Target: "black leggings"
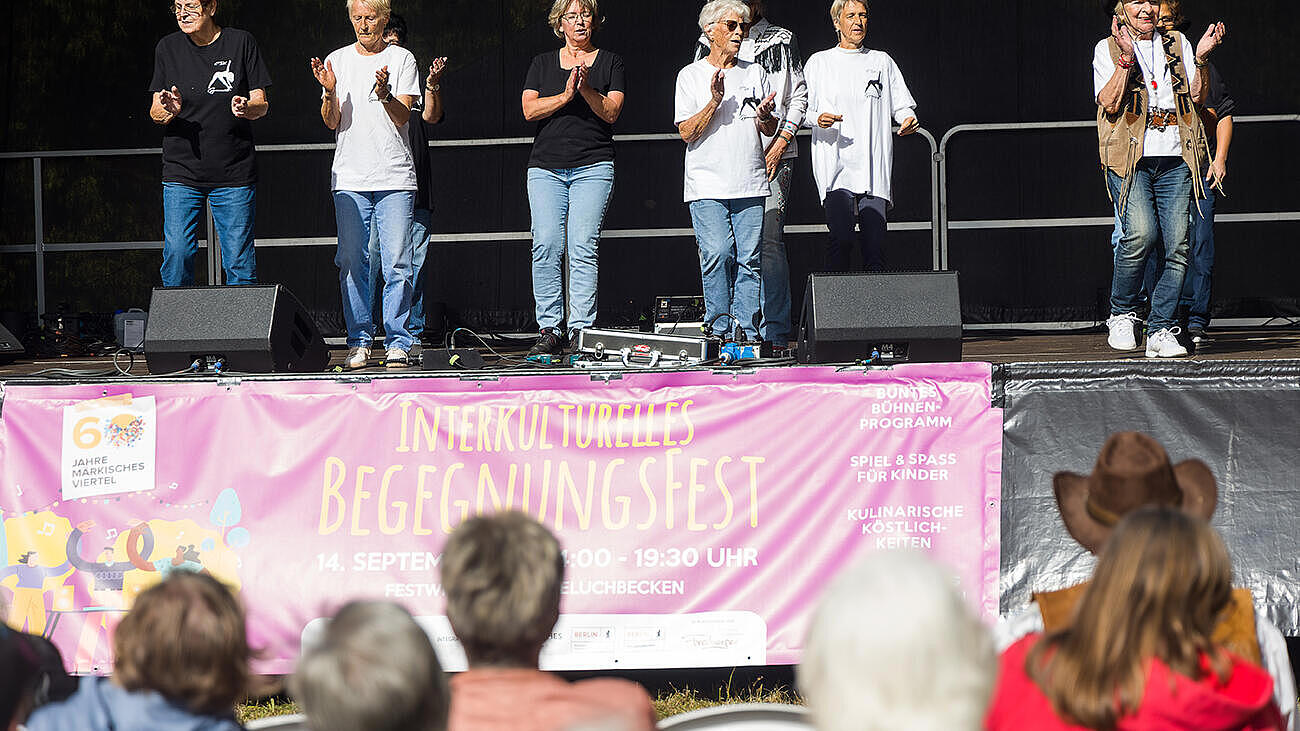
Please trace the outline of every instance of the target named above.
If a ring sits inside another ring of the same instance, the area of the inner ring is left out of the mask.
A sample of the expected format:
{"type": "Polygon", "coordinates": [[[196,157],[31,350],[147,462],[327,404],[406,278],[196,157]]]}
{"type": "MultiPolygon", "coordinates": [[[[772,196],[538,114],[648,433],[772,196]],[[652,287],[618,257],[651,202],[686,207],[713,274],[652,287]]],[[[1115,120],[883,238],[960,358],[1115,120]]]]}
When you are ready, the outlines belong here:
{"type": "Polygon", "coordinates": [[[885,199],[864,194],[855,194],[842,188],[827,192],[824,204],[830,234],[827,250],[827,271],[850,271],[850,253],[855,235],[855,227],[859,229],[856,236],[863,263],[863,271],[883,271],[885,266],[883,254],[883,244],[887,228],[885,199]]]}

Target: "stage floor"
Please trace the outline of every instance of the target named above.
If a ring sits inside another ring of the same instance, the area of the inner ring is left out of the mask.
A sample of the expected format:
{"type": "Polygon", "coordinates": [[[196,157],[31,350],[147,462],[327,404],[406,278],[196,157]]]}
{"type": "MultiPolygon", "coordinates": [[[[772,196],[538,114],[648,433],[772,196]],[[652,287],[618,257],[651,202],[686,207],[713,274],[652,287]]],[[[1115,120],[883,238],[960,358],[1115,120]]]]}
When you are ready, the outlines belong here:
{"type": "MultiPolygon", "coordinates": [[[[1124,353],[1111,350],[1106,344],[1105,331],[1099,330],[1073,333],[1034,333],[999,331],[968,331],[963,340],[963,360],[1002,363],[1132,361],[1149,362],[1142,349],[1124,353]]],[[[1231,360],[1300,360],[1300,327],[1215,330],[1211,343],[1206,344],[1192,357],[1181,361],[1207,362],[1231,360]]],[[[21,379],[37,374],[58,376],[47,372],[54,368],[76,372],[67,374],[72,377],[103,378],[114,369],[112,357],[69,356],[65,357],[27,357],[0,364],[0,381],[21,379]]],[[[379,364],[378,355],[372,367],[347,373],[369,376],[410,376],[425,373],[417,367],[402,369],[386,369],[379,364]]],[[[527,339],[515,339],[512,346],[496,346],[497,353],[512,358],[521,358],[529,343],[527,339]]],[[[136,354],[131,373],[135,376],[149,375],[142,354],[136,354]]],[[[331,348],[331,369],[341,366],[346,356],[346,348],[331,348]]],[[[502,362],[496,357],[481,350],[488,360],[489,370],[497,370],[502,362]]],[[[567,369],[527,368],[531,371],[567,369]]],[[[119,360],[124,367],[128,360],[124,357],[119,360]]]]}

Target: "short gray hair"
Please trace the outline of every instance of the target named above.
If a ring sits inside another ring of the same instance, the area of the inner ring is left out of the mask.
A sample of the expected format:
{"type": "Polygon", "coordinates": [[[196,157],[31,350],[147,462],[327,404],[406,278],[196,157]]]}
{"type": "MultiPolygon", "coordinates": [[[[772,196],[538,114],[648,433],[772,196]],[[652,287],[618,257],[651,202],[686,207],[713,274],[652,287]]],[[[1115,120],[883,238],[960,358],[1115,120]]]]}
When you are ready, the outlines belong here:
{"type": "Polygon", "coordinates": [[[353,6],[358,3],[366,5],[378,15],[382,17],[386,17],[391,15],[391,0],[346,0],[346,4],[349,15],[353,10],[353,6]]]}
{"type": "Polygon", "coordinates": [[[558,616],[564,567],[560,546],[554,535],[538,521],[518,511],[508,511],[468,519],[455,529],[445,545],[440,566],[448,619],[463,647],[470,666],[519,666],[536,662],[536,654],[548,638],[558,616]]]}
{"type": "Polygon", "coordinates": [[[719,21],[728,14],[733,12],[739,15],[743,22],[750,23],[751,15],[749,8],[740,0],[711,0],[703,6],[699,16],[699,25],[701,30],[705,31],[711,25],[719,21]]]}
{"type": "Polygon", "coordinates": [[[851,2],[856,2],[862,4],[869,14],[870,10],[868,0],[833,0],[830,10],[830,14],[833,25],[837,23],[844,8],[851,2]]]}
{"type": "Polygon", "coordinates": [[[289,684],[292,696],[301,704],[313,731],[347,731],[358,728],[373,731],[445,731],[450,700],[447,682],[427,635],[406,610],[389,602],[359,601],[346,604],[329,622],[321,642],[305,651],[289,684]]]}
{"type": "Polygon", "coordinates": [[[919,553],[883,551],[869,554],[836,577],[820,601],[812,619],[798,675],[798,685],[808,701],[814,725],[820,731],[905,728],[919,730],[980,729],[996,674],[996,663],[989,632],[957,593],[951,574],[919,553]]]}

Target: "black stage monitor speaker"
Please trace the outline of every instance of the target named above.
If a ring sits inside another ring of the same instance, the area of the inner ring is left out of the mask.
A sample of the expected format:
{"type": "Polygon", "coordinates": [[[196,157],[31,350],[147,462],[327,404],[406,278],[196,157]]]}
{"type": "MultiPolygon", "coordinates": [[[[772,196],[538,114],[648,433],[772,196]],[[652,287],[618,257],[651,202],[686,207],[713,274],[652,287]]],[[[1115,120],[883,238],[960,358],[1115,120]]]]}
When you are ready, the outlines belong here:
{"type": "Polygon", "coordinates": [[[196,359],[204,370],[212,369],[219,360],[223,362],[221,370],[250,373],[291,372],[322,372],[330,360],[328,350],[312,319],[297,299],[281,285],[242,285],[238,286],[159,288],[153,290],[144,343],[146,362],[151,373],[157,374],[187,370],[196,359]]]}
{"type": "Polygon", "coordinates": [[[4,327],[0,324],[0,362],[11,360],[17,358],[22,355],[25,351],[20,341],[15,337],[4,327]]]}
{"type": "Polygon", "coordinates": [[[841,363],[868,360],[881,364],[912,362],[960,362],[962,357],[961,342],[962,332],[957,272],[902,272],[898,273],[810,273],[805,294],[798,340],[798,360],[803,363],[841,363]]]}

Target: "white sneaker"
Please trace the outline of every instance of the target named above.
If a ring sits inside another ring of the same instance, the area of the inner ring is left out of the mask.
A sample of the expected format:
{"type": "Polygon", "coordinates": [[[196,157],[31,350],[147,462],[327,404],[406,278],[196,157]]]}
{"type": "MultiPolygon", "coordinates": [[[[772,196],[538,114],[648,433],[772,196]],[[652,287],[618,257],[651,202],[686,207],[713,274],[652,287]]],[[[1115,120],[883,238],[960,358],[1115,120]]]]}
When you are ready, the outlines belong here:
{"type": "Polygon", "coordinates": [[[371,352],[370,347],[357,346],[350,349],[344,365],[346,369],[353,370],[367,367],[371,352]]]}
{"type": "Polygon", "coordinates": [[[1146,357],[1164,358],[1183,357],[1188,355],[1187,348],[1177,341],[1177,336],[1182,330],[1178,327],[1158,330],[1147,338],[1146,357]]]}
{"type": "Polygon", "coordinates": [[[1136,327],[1141,324],[1141,319],[1134,313],[1130,312],[1111,316],[1105,323],[1109,332],[1107,342],[1112,349],[1125,351],[1137,349],[1136,327]]]}
{"type": "Polygon", "coordinates": [[[409,355],[408,351],[397,347],[387,348],[385,359],[385,367],[390,368],[404,368],[409,366],[409,355]]]}

